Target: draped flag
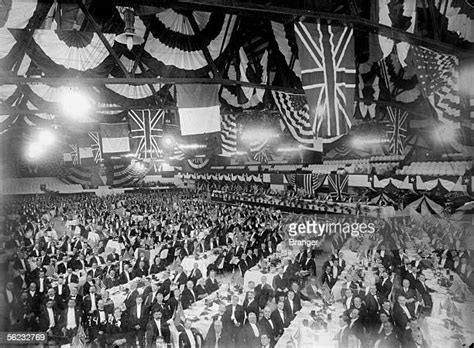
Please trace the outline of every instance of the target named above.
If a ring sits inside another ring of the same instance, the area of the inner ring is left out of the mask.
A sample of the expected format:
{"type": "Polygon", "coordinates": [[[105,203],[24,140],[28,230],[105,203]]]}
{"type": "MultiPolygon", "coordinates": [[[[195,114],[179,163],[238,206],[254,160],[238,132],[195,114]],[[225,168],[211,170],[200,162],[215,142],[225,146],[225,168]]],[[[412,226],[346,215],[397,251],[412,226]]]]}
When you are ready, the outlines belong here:
{"type": "Polygon", "coordinates": [[[346,174],[328,174],[329,197],[334,199],[337,201],[343,201],[348,191],[348,182],[349,176],[346,174]]]}
{"type": "Polygon", "coordinates": [[[185,85],[181,84],[176,86],[177,96],[177,103],[180,121],[181,133],[182,136],[191,135],[212,133],[221,131],[220,112],[218,97],[218,85],[185,85]]]}
{"type": "Polygon", "coordinates": [[[72,184],[89,185],[91,181],[92,175],[89,169],[80,167],[74,167],[70,168],[64,168],[60,174],[59,177],[60,180],[68,184],[72,184]]]}
{"type": "Polygon", "coordinates": [[[102,143],[102,148],[103,154],[113,154],[129,152],[130,150],[129,128],[127,123],[101,123],[100,128],[102,143]]]}
{"type": "Polygon", "coordinates": [[[353,28],[298,22],[295,26],[296,35],[302,72],[302,81],[308,102],[310,116],[314,133],[320,137],[334,140],[345,134],[350,130],[352,123],[356,75],[354,51],[353,28]]]}
{"type": "Polygon", "coordinates": [[[129,116],[131,131],[130,133],[132,142],[133,149],[138,158],[141,159],[161,158],[164,152],[160,149],[158,139],[163,136],[164,110],[139,110],[141,111],[129,110],[129,116]]]}
{"type": "Polygon", "coordinates": [[[406,138],[406,134],[407,130],[405,126],[405,123],[408,116],[408,112],[388,106],[390,107],[387,108],[389,117],[391,122],[388,126],[387,134],[389,139],[389,150],[390,154],[397,155],[402,155],[404,152],[404,142],[406,138]]]}
{"type": "Polygon", "coordinates": [[[95,163],[98,163],[102,161],[102,150],[100,144],[100,136],[99,132],[91,131],[88,134],[92,141],[91,147],[93,154],[95,163]]]}
{"type": "Polygon", "coordinates": [[[449,123],[456,128],[460,127],[459,121],[460,115],[460,99],[458,89],[458,67],[459,63],[458,58],[452,55],[443,54],[421,47],[411,46],[412,58],[412,63],[416,71],[417,76],[422,93],[428,98],[431,104],[435,109],[439,120],[445,123],[449,123]]]}
{"type": "Polygon", "coordinates": [[[295,94],[276,91],[272,91],[272,95],[276,105],[280,111],[281,117],[286,126],[293,138],[305,147],[312,148],[314,144],[314,136],[313,128],[310,121],[309,108],[304,94],[295,94]]]}
{"type": "Polygon", "coordinates": [[[236,152],[237,144],[237,129],[236,116],[231,114],[225,114],[221,116],[221,133],[222,151],[222,155],[228,156],[236,152]]]}

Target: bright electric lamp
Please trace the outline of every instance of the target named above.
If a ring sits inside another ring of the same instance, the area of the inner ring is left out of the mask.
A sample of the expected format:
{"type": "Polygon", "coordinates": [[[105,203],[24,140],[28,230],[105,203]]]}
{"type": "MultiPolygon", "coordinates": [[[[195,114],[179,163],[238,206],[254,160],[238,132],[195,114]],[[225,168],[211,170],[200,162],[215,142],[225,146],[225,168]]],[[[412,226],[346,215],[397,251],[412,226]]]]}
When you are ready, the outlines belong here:
{"type": "Polygon", "coordinates": [[[74,89],[68,89],[63,95],[61,99],[61,104],[64,110],[64,112],[79,120],[83,120],[84,121],[88,119],[87,114],[91,109],[92,107],[90,99],[85,95],[79,91],[74,89]]]}
{"type": "Polygon", "coordinates": [[[30,160],[35,160],[39,158],[43,153],[44,148],[43,148],[42,144],[36,143],[32,143],[28,145],[26,152],[26,157],[30,160]]]}
{"type": "Polygon", "coordinates": [[[38,133],[38,142],[43,145],[52,145],[56,141],[56,137],[54,133],[50,130],[46,129],[42,130],[38,133]]]}
{"type": "Polygon", "coordinates": [[[171,147],[173,145],[174,141],[172,137],[170,136],[166,136],[163,140],[164,145],[168,147],[171,147]]]}

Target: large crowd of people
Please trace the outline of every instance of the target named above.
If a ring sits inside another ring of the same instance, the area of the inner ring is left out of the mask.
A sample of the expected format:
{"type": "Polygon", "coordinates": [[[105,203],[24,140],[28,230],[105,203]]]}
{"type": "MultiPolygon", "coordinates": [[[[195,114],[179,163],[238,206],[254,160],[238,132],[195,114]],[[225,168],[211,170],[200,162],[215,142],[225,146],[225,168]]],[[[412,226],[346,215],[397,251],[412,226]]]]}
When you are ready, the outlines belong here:
{"type": "Polygon", "coordinates": [[[437,225],[414,226],[406,220],[386,222],[378,221],[379,232],[371,235],[330,235],[321,239],[317,246],[304,248],[278,260],[276,275],[270,285],[263,276],[261,283],[248,282],[243,302],[235,295],[228,305],[221,304],[207,334],[193,328],[193,321],[178,314],[218,290],[222,284],[237,275],[243,277],[252,267],[265,268],[265,263],[285,244],[285,223],[302,217],[272,209],[252,206],[211,203],[207,191],[173,189],[168,191],[133,193],[102,197],[87,194],[69,195],[47,195],[10,199],[4,202],[3,245],[2,331],[47,332],[50,344],[78,343],[78,337],[91,346],[188,347],[274,347],[306,301],[334,301],[335,284],[344,278],[340,295],[345,310],[340,317],[341,327],[333,342],[339,347],[424,347],[418,321],[430,313],[432,307],[431,290],[425,283],[422,269],[442,267],[456,273],[472,290],[474,286],[473,255],[463,242],[466,230],[440,230],[437,225]],[[355,270],[348,269],[342,248],[355,250],[359,260],[368,260],[373,282],[355,270]],[[204,273],[196,266],[186,272],[180,264],[184,257],[212,253],[217,256],[204,273]],[[111,298],[110,291],[118,287],[127,290],[123,300],[118,303],[111,298]],[[173,340],[172,330],[178,331],[178,340],[173,340]],[[415,257],[407,257],[415,249],[415,257]]]}

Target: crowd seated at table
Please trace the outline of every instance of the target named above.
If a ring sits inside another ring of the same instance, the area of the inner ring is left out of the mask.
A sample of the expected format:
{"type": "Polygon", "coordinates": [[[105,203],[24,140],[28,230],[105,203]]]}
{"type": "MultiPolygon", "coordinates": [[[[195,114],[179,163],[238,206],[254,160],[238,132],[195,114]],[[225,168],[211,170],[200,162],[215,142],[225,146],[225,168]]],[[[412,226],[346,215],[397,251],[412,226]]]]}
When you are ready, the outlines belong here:
{"type": "Polygon", "coordinates": [[[3,220],[4,266],[7,276],[3,290],[2,331],[47,332],[50,342],[75,346],[82,340],[91,346],[156,347],[271,347],[304,346],[301,332],[315,324],[315,331],[327,327],[320,339],[328,335],[334,347],[428,347],[418,321],[431,314],[435,305],[433,289],[427,282],[425,270],[448,269],[472,290],[474,286],[471,251],[463,246],[465,231],[440,231],[434,226],[413,226],[407,222],[385,223],[381,233],[356,237],[327,235],[316,246],[300,248],[299,252],[284,248],[284,223],[296,217],[273,209],[242,205],[228,205],[209,202],[206,192],[171,190],[162,192],[134,193],[103,197],[89,195],[13,198],[3,203],[8,217],[3,220]],[[214,314],[209,318],[188,315],[201,305],[214,314]],[[191,268],[183,269],[185,258],[208,261],[204,271],[196,261],[191,268]],[[333,251],[325,263],[319,266],[315,260],[326,254],[322,249],[333,251]],[[336,329],[329,313],[336,313],[342,327],[336,329]],[[260,279],[244,282],[251,271],[260,274],[260,279]],[[223,288],[230,297],[225,301],[220,294],[223,288]],[[221,282],[230,276],[232,280],[228,285],[221,282]]]}

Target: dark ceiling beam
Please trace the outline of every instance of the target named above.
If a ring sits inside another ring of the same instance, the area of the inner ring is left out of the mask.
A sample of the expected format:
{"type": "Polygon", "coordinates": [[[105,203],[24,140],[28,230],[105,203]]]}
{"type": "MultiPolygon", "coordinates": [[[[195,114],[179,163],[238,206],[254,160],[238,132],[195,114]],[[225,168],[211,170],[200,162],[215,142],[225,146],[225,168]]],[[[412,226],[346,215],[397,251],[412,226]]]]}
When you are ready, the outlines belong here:
{"type": "Polygon", "coordinates": [[[95,31],[98,35],[100,39],[110,54],[111,54],[115,61],[123,72],[126,77],[129,77],[130,75],[128,71],[113,48],[107,40],[103,34],[101,29],[89,11],[83,3],[82,0],[77,0],[77,3],[89,22],[91,23],[95,31]]]}
{"type": "MultiPolygon", "coordinates": [[[[458,56],[460,58],[474,57],[474,51],[461,48],[432,39],[412,34],[402,30],[377,23],[359,16],[353,16],[342,14],[313,11],[299,9],[268,6],[248,2],[236,1],[228,2],[223,0],[219,1],[201,0],[188,1],[184,0],[179,0],[174,4],[168,4],[174,8],[181,8],[188,9],[192,8],[207,11],[212,11],[218,8],[223,9],[226,13],[230,13],[245,16],[257,15],[261,18],[268,18],[272,16],[278,15],[284,18],[292,17],[296,18],[301,17],[312,20],[321,19],[325,19],[354,25],[359,28],[365,28],[369,31],[374,32],[393,39],[428,48],[440,52],[458,56]]],[[[119,0],[114,0],[120,2],[119,0]]]]}
{"type": "Polygon", "coordinates": [[[5,84],[13,84],[17,85],[28,84],[46,84],[56,86],[93,86],[111,84],[129,84],[133,85],[154,84],[209,84],[232,85],[239,85],[243,87],[262,89],[268,89],[291,93],[304,93],[303,91],[288,87],[272,86],[249,82],[220,78],[186,78],[142,77],[112,78],[107,77],[91,78],[86,77],[76,78],[35,77],[3,76],[0,75],[0,85],[5,84]]]}
{"type": "MultiPolygon", "coordinates": [[[[41,107],[36,110],[30,110],[20,106],[14,107],[3,104],[0,107],[0,111],[2,114],[17,115],[36,115],[44,113],[54,115],[63,115],[64,111],[54,107],[41,107]]],[[[150,104],[150,105],[141,106],[136,108],[140,108],[152,110],[174,110],[178,109],[174,106],[170,105],[165,106],[163,105],[150,104]]],[[[115,111],[118,113],[122,111],[127,110],[134,107],[108,107],[106,108],[97,108],[96,112],[100,113],[107,112],[111,112],[115,111]]]]}

